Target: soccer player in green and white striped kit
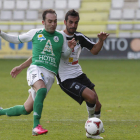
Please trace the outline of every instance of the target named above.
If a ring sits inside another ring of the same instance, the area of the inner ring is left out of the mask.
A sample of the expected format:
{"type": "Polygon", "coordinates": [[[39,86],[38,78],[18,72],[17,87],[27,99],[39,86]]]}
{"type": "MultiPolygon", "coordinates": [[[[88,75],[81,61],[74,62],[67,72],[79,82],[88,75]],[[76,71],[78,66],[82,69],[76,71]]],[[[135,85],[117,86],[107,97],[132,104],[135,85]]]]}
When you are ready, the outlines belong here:
{"type": "MultiPolygon", "coordinates": [[[[25,115],[29,114],[33,109],[33,117],[34,121],[32,133],[34,135],[38,135],[45,134],[49,131],[47,130],[42,128],[40,124],[40,120],[42,112],[43,106],[43,102],[54,81],[54,78],[56,74],[57,76],[60,59],[60,58],[65,59],[69,56],[73,48],[75,47],[76,43],[75,39],[69,40],[67,48],[65,52],[62,52],[63,43],[64,43],[63,35],[55,30],[57,25],[57,16],[54,10],[51,9],[44,11],[42,15],[43,20],[42,23],[44,25],[44,29],[33,29],[24,34],[17,36],[12,36],[3,32],[0,29],[0,36],[7,41],[13,43],[20,43],[32,41],[33,46],[32,55],[32,62],[30,66],[27,71],[27,77],[28,85],[32,87],[32,89],[36,92],[36,96],[32,97],[31,93],[27,100],[24,104],[25,105],[18,105],[10,108],[4,109],[0,108],[0,115],[14,116],[25,115]]],[[[24,62],[23,65],[21,66],[24,66],[24,62]]]]}

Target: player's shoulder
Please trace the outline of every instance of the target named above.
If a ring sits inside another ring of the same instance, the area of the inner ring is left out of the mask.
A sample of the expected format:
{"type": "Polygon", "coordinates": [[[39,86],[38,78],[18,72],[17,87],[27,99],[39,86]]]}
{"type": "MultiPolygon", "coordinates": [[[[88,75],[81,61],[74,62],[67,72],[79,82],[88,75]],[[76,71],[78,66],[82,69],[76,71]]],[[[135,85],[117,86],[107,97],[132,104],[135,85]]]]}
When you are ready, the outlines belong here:
{"type": "Polygon", "coordinates": [[[31,29],[31,31],[33,31],[40,32],[38,31],[42,32],[44,28],[39,28],[35,29],[31,29]]]}
{"type": "Polygon", "coordinates": [[[58,30],[56,30],[55,33],[55,35],[60,37],[64,38],[62,32],[58,30]]]}
{"type": "Polygon", "coordinates": [[[62,32],[58,30],[56,30],[55,33],[59,35],[62,35],[62,32]]]}
{"type": "Polygon", "coordinates": [[[42,33],[44,28],[40,28],[36,29],[32,29],[28,32],[33,33],[42,33]]]}
{"type": "Polygon", "coordinates": [[[74,34],[74,35],[79,36],[85,36],[83,33],[79,32],[76,31],[74,34]]]}

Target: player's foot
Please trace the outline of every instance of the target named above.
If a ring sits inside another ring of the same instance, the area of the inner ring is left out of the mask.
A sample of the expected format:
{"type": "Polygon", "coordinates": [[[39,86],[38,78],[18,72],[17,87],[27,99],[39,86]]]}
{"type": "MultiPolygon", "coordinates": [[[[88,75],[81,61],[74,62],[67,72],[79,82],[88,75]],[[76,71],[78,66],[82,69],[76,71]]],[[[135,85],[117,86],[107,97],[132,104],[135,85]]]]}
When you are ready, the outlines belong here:
{"type": "Polygon", "coordinates": [[[102,139],[104,138],[99,135],[94,136],[90,135],[87,133],[86,132],[86,136],[87,138],[98,139],[102,139]]]}
{"type": "MultiPolygon", "coordinates": [[[[4,108],[0,107],[0,111],[1,110],[4,108]]],[[[0,114],[0,116],[1,116],[1,115],[0,114]]]]}
{"type": "Polygon", "coordinates": [[[0,107],[0,111],[1,110],[4,108],[0,107]]]}
{"type": "Polygon", "coordinates": [[[43,129],[41,125],[39,125],[32,130],[32,135],[35,136],[45,134],[49,131],[45,129],[43,129]]]}
{"type": "Polygon", "coordinates": [[[105,131],[104,127],[103,130],[100,132],[102,133],[106,132],[105,131]]]}

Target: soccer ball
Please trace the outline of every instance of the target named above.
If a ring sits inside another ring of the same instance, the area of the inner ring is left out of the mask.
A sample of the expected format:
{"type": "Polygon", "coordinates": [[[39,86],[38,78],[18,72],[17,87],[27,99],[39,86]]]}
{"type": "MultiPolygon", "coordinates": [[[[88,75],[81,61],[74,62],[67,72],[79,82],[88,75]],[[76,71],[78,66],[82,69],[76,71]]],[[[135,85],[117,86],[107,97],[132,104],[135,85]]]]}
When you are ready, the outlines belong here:
{"type": "Polygon", "coordinates": [[[85,126],[86,132],[91,135],[98,135],[102,132],[103,128],[103,124],[101,120],[99,118],[93,117],[94,118],[90,118],[86,121],[85,126]]]}

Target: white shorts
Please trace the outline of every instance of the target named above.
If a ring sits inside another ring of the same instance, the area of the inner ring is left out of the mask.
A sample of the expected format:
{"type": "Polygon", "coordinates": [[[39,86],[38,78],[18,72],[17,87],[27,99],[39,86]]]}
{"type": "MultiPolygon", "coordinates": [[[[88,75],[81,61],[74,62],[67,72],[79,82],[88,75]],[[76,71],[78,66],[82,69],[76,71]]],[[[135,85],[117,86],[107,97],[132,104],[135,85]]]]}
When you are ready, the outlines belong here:
{"type": "Polygon", "coordinates": [[[30,66],[27,70],[27,81],[29,86],[31,86],[31,90],[30,88],[28,92],[32,94],[32,96],[33,100],[34,100],[36,96],[36,92],[35,91],[32,87],[32,86],[36,81],[40,80],[40,79],[44,81],[45,84],[47,89],[47,93],[46,94],[48,93],[51,87],[55,80],[55,74],[54,74],[46,69],[45,68],[34,65],[30,65],[30,66]]]}

